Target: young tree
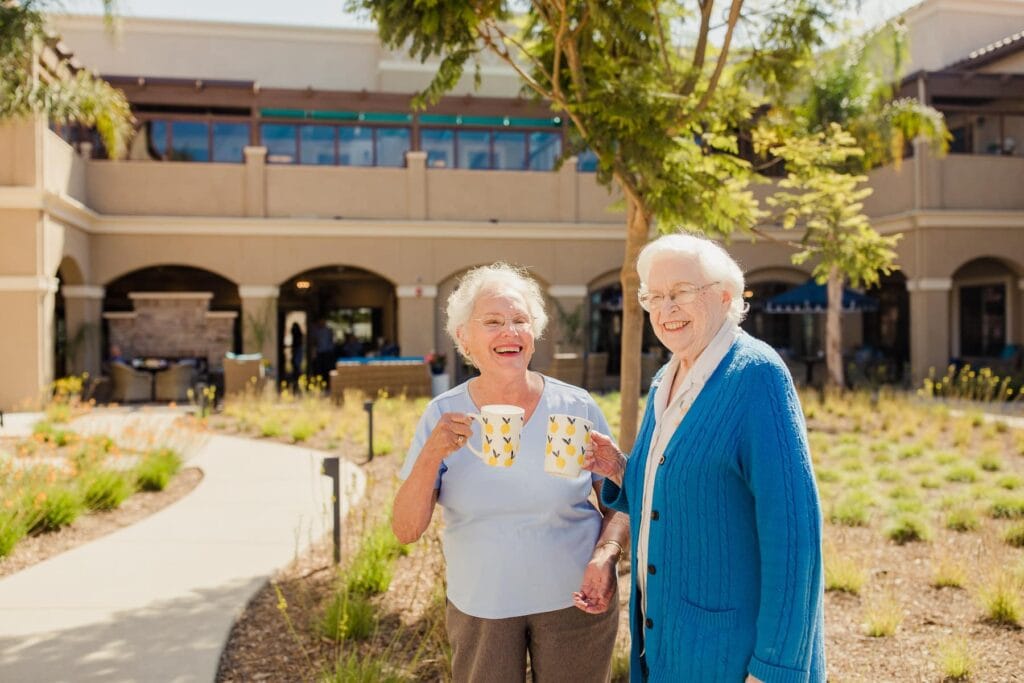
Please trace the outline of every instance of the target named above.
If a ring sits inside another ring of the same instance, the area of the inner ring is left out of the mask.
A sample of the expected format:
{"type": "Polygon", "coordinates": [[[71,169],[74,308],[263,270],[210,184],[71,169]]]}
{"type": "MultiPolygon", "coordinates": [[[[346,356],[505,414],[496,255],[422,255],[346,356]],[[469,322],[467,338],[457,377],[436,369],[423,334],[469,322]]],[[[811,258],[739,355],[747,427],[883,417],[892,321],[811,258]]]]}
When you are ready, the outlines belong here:
{"type": "MultiPolygon", "coordinates": [[[[75,122],[97,128],[111,158],[123,157],[133,132],[133,120],[128,101],[121,92],[84,69],[75,68],[67,60],[58,59],[43,69],[39,57],[44,46],[55,41],[45,32],[43,12],[46,3],[33,0],[0,0],[0,121],[24,116],[41,115],[59,123],[75,122]]],[[[112,11],[114,0],[104,0],[104,6],[108,13],[112,11]]]]}
{"type": "Polygon", "coordinates": [[[624,305],[621,372],[622,410],[621,446],[628,450],[636,437],[643,316],[637,300],[639,281],[634,262],[655,226],[668,230],[683,228],[720,236],[754,226],[760,215],[756,201],[747,188],[753,169],[738,157],[737,131],[748,126],[759,103],[791,87],[807,62],[832,11],[847,0],[632,0],[535,0],[529,3],[506,0],[438,0],[410,3],[404,0],[348,0],[349,9],[368,9],[386,46],[405,47],[421,60],[441,56],[437,74],[415,103],[424,107],[455,86],[468,64],[484,51],[496,56],[517,72],[525,88],[567,118],[570,124],[568,154],[588,147],[598,157],[598,182],[620,189],[626,204],[626,252],[621,274],[624,305]],[[739,34],[747,47],[733,50],[739,34]],[[747,85],[756,81],[758,96],[747,85]]]}
{"type": "Polygon", "coordinates": [[[828,302],[826,317],[826,362],[830,385],[844,387],[840,317],[844,282],[863,287],[879,283],[879,273],[889,274],[896,267],[894,247],[901,236],[881,237],[862,212],[862,201],[871,191],[857,187],[868,179],[862,174],[880,165],[901,162],[907,141],[925,141],[942,154],[946,151],[949,135],[940,112],[911,98],[893,99],[907,47],[904,26],[891,22],[880,29],[849,41],[821,57],[808,73],[805,101],[794,108],[776,110],[775,131],[759,131],[759,151],[767,150],[786,163],[787,176],[767,203],[783,209],[783,227],[801,226],[805,230],[792,261],[798,265],[814,258],[817,262],[812,273],[819,283],[827,282],[828,302]]]}

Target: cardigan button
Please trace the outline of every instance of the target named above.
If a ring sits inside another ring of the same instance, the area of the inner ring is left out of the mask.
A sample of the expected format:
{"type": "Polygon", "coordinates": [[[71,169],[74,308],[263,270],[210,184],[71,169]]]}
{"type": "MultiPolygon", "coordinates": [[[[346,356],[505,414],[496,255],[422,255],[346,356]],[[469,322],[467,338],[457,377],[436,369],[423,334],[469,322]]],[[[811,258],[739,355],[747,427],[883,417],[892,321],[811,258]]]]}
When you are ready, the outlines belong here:
{"type": "Polygon", "coordinates": [[[650,617],[645,620],[645,625],[647,629],[652,629],[654,625],[653,621],[650,617]]]}
{"type": "Polygon", "coordinates": [[[663,454],[659,459],[658,463],[659,465],[663,465],[665,462],[665,458],[663,454]]]}
{"type": "Polygon", "coordinates": [[[648,573],[652,575],[656,574],[656,568],[653,564],[649,564],[648,567],[648,573]]]}
{"type": "Polygon", "coordinates": [[[659,519],[660,515],[658,511],[656,510],[652,510],[651,513],[651,519],[652,521],[656,521],[659,519]]]}

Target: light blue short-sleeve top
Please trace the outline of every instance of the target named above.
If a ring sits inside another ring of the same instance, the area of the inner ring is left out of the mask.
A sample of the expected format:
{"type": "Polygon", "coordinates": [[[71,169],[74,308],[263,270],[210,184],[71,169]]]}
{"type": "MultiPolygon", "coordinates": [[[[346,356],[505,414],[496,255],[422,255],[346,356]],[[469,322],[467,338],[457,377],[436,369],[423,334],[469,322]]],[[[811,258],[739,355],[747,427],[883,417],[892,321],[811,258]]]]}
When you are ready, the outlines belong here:
{"type": "MultiPolygon", "coordinates": [[[[520,452],[511,468],[487,466],[465,446],[447,456],[438,472],[439,503],[445,511],[443,545],[447,568],[448,599],[463,613],[480,618],[506,618],[562,609],[573,605],[571,593],[578,590],[601,529],[602,515],[588,499],[597,477],[584,470],[573,480],[544,473],[544,461],[548,416],[559,413],[586,417],[600,433],[609,433],[608,423],[590,395],[582,389],[545,376],[545,385],[537,408],[522,430],[520,452]]],[[[426,440],[444,412],[478,413],[464,383],[434,398],[420,420],[399,477],[407,479],[426,440]]],[[[472,441],[479,448],[480,438],[479,423],[474,422],[472,441]]]]}

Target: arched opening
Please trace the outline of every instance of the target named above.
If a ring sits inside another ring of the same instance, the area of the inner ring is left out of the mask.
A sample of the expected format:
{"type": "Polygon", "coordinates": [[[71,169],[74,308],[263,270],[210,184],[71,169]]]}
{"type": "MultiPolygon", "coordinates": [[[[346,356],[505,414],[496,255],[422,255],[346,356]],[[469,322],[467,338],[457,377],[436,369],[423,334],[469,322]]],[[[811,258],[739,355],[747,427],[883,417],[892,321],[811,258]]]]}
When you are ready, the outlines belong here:
{"type": "Polygon", "coordinates": [[[967,362],[991,364],[987,361],[999,359],[1007,352],[1013,337],[1013,312],[1018,307],[1019,290],[1014,286],[1017,279],[1017,269],[1000,259],[989,257],[973,259],[960,267],[953,275],[952,299],[951,306],[953,313],[952,355],[967,362]]]}
{"type": "Polygon", "coordinates": [[[889,381],[901,381],[909,370],[910,352],[910,312],[906,277],[901,271],[895,271],[888,275],[882,275],[878,284],[864,292],[878,301],[878,310],[863,313],[863,346],[857,353],[861,356],[860,360],[870,363],[882,363],[887,370],[885,378],[889,381]]]}
{"type": "MultiPolygon", "coordinates": [[[[618,386],[617,378],[621,373],[621,342],[623,318],[623,290],[619,280],[620,274],[616,269],[594,280],[588,285],[587,325],[586,334],[588,354],[607,354],[607,365],[605,369],[609,386],[618,386]]],[[[648,314],[644,312],[644,322],[641,348],[644,355],[642,385],[646,387],[652,375],[651,368],[655,369],[666,359],[665,352],[653,331],[648,314]]]]}
{"type": "Polygon", "coordinates": [[[103,358],[106,363],[114,356],[139,364],[152,366],[180,360],[194,360],[201,375],[209,369],[220,369],[225,352],[238,352],[241,348],[241,304],[237,284],[216,273],[191,266],[167,264],[142,268],[117,277],[105,285],[103,305],[103,358]]]}
{"type": "Polygon", "coordinates": [[[346,265],[331,265],[308,270],[295,275],[281,284],[278,297],[279,365],[283,370],[283,377],[294,379],[303,373],[320,375],[326,379],[337,358],[373,355],[398,355],[397,298],[395,287],[390,281],[368,270],[346,265]]]}
{"type": "Polygon", "coordinates": [[[64,257],[59,266],[56,275],[58,286],[54,298],[53,341],[53,362],[54,378],[66,377],[71,370],[80,341],[79,338],[88,332],[84,329],[69,332],[68,325],[67,305],[63,290],[66,285],[81,285],[84,281],[84,277],[78,264],[72,257],[64,257]]]}
{"type": "Polygon", "coordinates": [[[747,274],[744,296],[749,306],[748,312],[741,325],[748,334],[764,341],[777,350],[784,356],[806,356],[816,352],[821,345],[822,325],[816,324],[815,316],[795,314],[772,314],[765,311],[765,304],[770,298],[789,290],[807,280],[808,274],[795,269],[777,268],[747,274]]]}

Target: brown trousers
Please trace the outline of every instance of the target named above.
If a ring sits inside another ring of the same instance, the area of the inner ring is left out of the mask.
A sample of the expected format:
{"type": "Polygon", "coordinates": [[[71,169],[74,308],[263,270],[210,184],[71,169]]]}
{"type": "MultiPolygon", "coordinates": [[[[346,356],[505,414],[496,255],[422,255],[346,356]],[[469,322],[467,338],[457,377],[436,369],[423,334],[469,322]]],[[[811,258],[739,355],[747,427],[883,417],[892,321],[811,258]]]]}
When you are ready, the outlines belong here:
{"type": "Polygon", "coordinates": [[[485,619],[466,615],[448,601],[446,613],[447,629],[452,651],[453,683],[523,683],[526,676],[526,656],[528,652],[534,683],[602,683],[610,680],[612,655],[618,623],[618,601],[616,597],[608,611],[600,615],[588,614],[574,607],[548,612],[501,619],[485,619]]]}

